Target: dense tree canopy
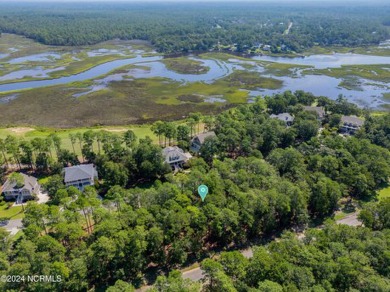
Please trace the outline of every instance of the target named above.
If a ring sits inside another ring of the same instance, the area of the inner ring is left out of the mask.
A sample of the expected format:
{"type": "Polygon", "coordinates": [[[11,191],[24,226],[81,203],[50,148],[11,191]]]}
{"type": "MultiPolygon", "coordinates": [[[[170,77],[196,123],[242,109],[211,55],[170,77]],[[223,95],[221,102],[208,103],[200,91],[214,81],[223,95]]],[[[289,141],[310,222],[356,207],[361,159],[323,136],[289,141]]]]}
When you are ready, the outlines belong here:
{"type": "MultiPolygon", "coordinates": [[[[206,117],[207,129],[215,131],[217,137],[206,139],[197,157],[190,160],[187,170],[173,174],[164,161],[160,147],[147,137],[138,141],[130,131],[121,135],[98,130],[72,135],[73,149],[83,150],[83,160],[97,165],[100,180],[95,187],[88,187],[82,192],[73,187],[65,188],[56,158],[63,159],[62,142],[53,136],[31,140],[31,168],[38,173],[50,175],[45,185],[51,199],[48,204],[40,205],[31,201],[26,207],[24,236],[11,243],[7,234],[1,231],[0,271],[5,274],[50,274],[61,275],[64,281],[53,283],[24,283],[28,291],[83,291],[92,287],[107,288],[111,291],[132,291],[134,286],[140,285],[144,276],[152,267],[163,270],[172,270],[209,256],[213,251],[239,247],[255,241],[268,239],[286,230],[304,229],[313,222],[321,222],[338,208],[340,198],[361,199],[374,202],[366,205],[360,216],[366,227],[356,229],[327,223],[323,230],[307,230],[302,241],[288,232],[279,240],[256,249],[252,260],[245,259],[240,253],[222,253],[218,261],[206,260],[201,264],[206,276],[205,289],[211,291],[258,291],[269,290],[300,291],[315,287],[315,291],[350,290],[350,289],[383,291],[389,284],[389,200],[375,203],[377,189],[387,182],[390,175],[390,154],[382,139],[375,139],[387,126],[382,122],[389,117],[367,118],[364,127],[356,133],[357,137],[340,135],[327,118],[320,122],[311,114],[304,111],[302,105],[320,100],[303,92],[287,92],[274,97],[295,117],[294,126],[287,127],[284,122],[269,117],[276,111],[274,100],[269,98],[228,110],[212,118],[206,117]],[[203,203],[196,190],[201,183],[209,186],[209,194],[203,203]],[[45,157],[45,163],[41,165],[40,157],[45,157]]],[[[176,123],[158,122],[152,126],[163,146],[181,142],[187,151],[191,136],[198,132],[198,124],[205,118],[193,114],[188,122],[176,123]]],[[[198,291],[199,285],[180,278],[176,271],[166,276],[159,277],[154,288],[158,291],[198,291]],[[172,290],[164,290],[167,285],[172,290]]],[[[29,153],[19,139],[9,136],[5,149],[9,162],[16,162],[29,153]]],[[[333,111],[358,110],[343,100],[333,102],[322,97],[321,102],[332,107],[333,111]]],[[[0,283],[1,290],[21,288],[18,283],[0,283]]],[[[65,159],[67,164],[72,164],[73,159],[65,159]]]]}
{"type": "Polygon", "coordinates": [[[2,3],[0,7],[0,32],[14,33],[26,36],[46,44],[57,45],[87,45],[116,38],[125,39],[139,39],[151,41],[159,51],[170,53],[176,52],[201,51],[228,48],[243,52],[267,44],[274,53],[291,51],[300,52],[315,45],[328,46],[359,46],[378,43],[389,38],[388,15],[389,8],[385,4],[377,5],[335,5],[284,3],[283,4],[237,3],[226,4],[208,3],[196,4],[192,3],[178,4],[140,4],[117,4],[84,4],[50,4],[8,4],[2,3]],[[293,24],[290,30],[286,33],[289,23],[293,24]]]}

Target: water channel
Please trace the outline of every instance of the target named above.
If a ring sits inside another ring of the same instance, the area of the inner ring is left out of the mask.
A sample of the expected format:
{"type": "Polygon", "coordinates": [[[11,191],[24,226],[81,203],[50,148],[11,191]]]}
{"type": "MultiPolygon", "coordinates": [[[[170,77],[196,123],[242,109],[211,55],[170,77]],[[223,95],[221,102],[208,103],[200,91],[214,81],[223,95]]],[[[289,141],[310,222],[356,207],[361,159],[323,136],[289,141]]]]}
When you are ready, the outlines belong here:
{"type": "MultiPolygon", "coordinates": [[[[316,95],[321,95],[336,99],[340,94],[361,106],[376,108],[390,101],[383,99],[383,93],[390,93],[390,79],[388,83],[362,79],[357,77],[358,88],[351,90],[339,86],[342,79],[321,75],[300,74],[300,70],[296,69],[295,74],[283,77],[263,74],[265,68],[260,65],[256,66],[251,69],[245,69],[242,65],[243,61],[232,58],[227,61],[193,58],[209,68],[208,72],[201,74],[181,74],[168,69],[162,61],[162,56],[154,56],[144,57],[140,55],[132,58],[111,61],[94,67],[81,73],[54,79],[45,79],[53,69],[46,70],[39,67],[40,73],[34,77],[42,80],[9,83],[0,85],[0,92],[12,91],[71,83],[76,81],[93,80],[97,83],[92,91],[103,89],[102,82],[106,84],[113,81],[130,79],[158,77],[168,78],[178,82],[200,82],[211,83],[230,74],[235,70],[246,70],[257,71],[265,77],[275,78],[283,81],[283,87],[277,90],[260,89],[250,92],[250,96],[263,95],[270,95],[288,90],[302,90],[310,92],[316,95]],[[137,67],[129,70],[121,77],[116,74],[110,79],[109,72],[127,65],[136,65],[137,67]],[[104,75],[108,75],[102,79],[96,79],[104,75]]],[[[297,57],[293,58],[262,56],[253,57],[254,60],[312,66],[317,69],[335,68],[344,65],[355,65],[382,64],[386,66],[390,65],[390,57],[352,54],[335,54],[331,55],[314,55],[306,57],[297,57]]],[[[35,70],[21,70],[10,73],[13,79],[24,78],[26,73],[30,73],[35,70]]],[[[55,58],[59,56],[48,53],[46,56],[42,54],[35,56],[41,60],[55,58]]],[[[10,63],[18,63],[30,59],[29,56],[8,61],[10,63]]],[[[253,61],[247,60],[251,63],[256,63],[253,61]]]]}

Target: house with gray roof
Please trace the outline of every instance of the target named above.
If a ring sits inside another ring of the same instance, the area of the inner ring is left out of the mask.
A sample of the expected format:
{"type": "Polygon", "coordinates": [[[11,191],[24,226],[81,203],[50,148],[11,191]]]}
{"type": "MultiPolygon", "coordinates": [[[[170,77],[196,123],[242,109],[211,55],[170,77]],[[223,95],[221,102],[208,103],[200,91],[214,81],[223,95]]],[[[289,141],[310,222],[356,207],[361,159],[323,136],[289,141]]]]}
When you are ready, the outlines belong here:
{"type": "Polygon", "coordinates": [[[363,126],[364,122],[364,120],[356,116],[342,116],[341,119],[340,127],[340,131],[343,133],[349,134],[353,134],[363,126]]]}
{"type": "Polygon", "coordinates": [[[84,164],[82,165],[73,166],[64,168],[64,182],[67,187],[71,186],[75,187],[81,191],[83,191],[86,186],[91,186],[95,184],[95,182],[98,178],[98,174],[96,169],[93,164],[84,164]]]}
{"type": "Polygon", "coordinates": [[[325,117],[326,113],[325,114],[325,109],[323,107],[313,106],[304,106],[304,110],[309,112],[313,112],[317,115],[318,119],[318,120],[322,121],[325,117]]]}
{"type": "Polygon", "coordinates": [[[165,162],[169,164],[173,170],[177,170],[183,168],[183,166],[188,160],[192,158],[192,156],[190,153],[186,153],[180,148],[176,146],[171,146],[167,147],[162,150],[163,156],[165,158],[165,162]]]}
{"type": "Polygon", "coordinates": [[[208,132],[202,133],[195,136],[191,141],[191,148],[190,146],[191,151],[195,152],[199,152],[200,149],[204,143],[206,139],[207,138],[211,138],[216,137],[216,135],[214,131],[210,131],[208,132]]]}
{"type": "Polygon", "coordinates": [[[25,201],[34,199],[34,195],[39,193],[40,189],[40,185],[38,184],[38,180],[34,177],[22,173],[19,174],[23,177],[23,185],[18,187],[16,182],[8,178],[2,187],[2,193],[4,196],[5,200],[14,200],[18,203],[21,203],[25,201]]]}
{"type": "Polygon", "coordinates": [[[294,117],[288,113],[281,113],[277,115],[274,114],[270,115],[270,118],[277,119],[284,122],[286,125],[287,126],[291,126],[294,120],[294,117]]]}

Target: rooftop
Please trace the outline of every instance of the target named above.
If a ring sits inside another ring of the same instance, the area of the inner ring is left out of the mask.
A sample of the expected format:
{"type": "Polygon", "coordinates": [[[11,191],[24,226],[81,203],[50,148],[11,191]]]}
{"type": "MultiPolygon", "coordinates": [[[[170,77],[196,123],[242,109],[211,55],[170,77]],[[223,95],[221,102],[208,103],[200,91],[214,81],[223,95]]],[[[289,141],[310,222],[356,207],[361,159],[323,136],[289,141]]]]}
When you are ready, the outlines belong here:
{"type": "Polygon", "coordinates": [[[67,166],[64,170],[65,174],[65,178],[64,179],[65,183],[80,180],[86,179],[90,179],[92,177],[96,177],[97,175],[96,169],[95,169],[93,164],[83,164],[85,165],[80,165],[68,167],[67,166]]]}
{"type": "Polygon", "coordinates": [[[180,148],[176,146],[171,146],[164,148],[162,151],[165,158],[165,160],[167,163],[171,163],[181,161],[186,161],[193,157],[192,156],[192,155],[188,153],[184,153],[184,151],[180,148]]]}
{"type": "Polygon", "coordinates": [[[277,115],[273,114],[269,117],[271,118],[275,118],[285,122],[292,122],[294,121],[294,117],[288,113],[281,113],[277,115]]]}
{"type": "Polygon", "coordinates": [[[193,138],[198,138],[200,142],[201,143],[203,144],[206,138],[211,137],[216,137],[216,135],[214,131],[211,131],[207,132],[199,134],[193,138]]]}
{"type": "Polygon", "coordinates": [[[364,120],[356,116],[342,116],[341,118],[341,122],[344,124],[351,124],[360,127],[364,124],[364,120]]]}
{"type": "Polygon", "coordinates": [[[304,106],[304,110],[314,112],[321,118],[323,118],[325,115],[325,111],[323,107],[311,106],[304,106]]]}
{"type": "Polygon", "coordinates": [[[23,173],[19,173],[23,176],[24,180],[24,185],[20,188],[16,188],[16,182],[11,182],[10,178],[9,180],[8,178],[2,187],[2,191],[4,192],[7,191],[11,191],[17,189],[26,189],[31,191],[32,192],[37,184],[37,179],[34,177],[27,175],[23,173]]]}

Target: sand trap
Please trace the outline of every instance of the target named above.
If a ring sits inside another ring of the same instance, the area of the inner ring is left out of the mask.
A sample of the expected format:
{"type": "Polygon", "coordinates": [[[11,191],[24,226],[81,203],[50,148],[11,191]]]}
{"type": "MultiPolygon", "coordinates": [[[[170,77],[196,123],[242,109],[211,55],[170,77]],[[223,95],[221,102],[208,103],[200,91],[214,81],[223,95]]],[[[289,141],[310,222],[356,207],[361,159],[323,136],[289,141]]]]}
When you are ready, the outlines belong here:
{"type": "Polygon", "coordinates": [[[8,130],[16,134],[24,134],[31,131],[35,131],[34,130],[33,128],[23,127],[18,127],[14,128],[11,128],[8,130]]]}

